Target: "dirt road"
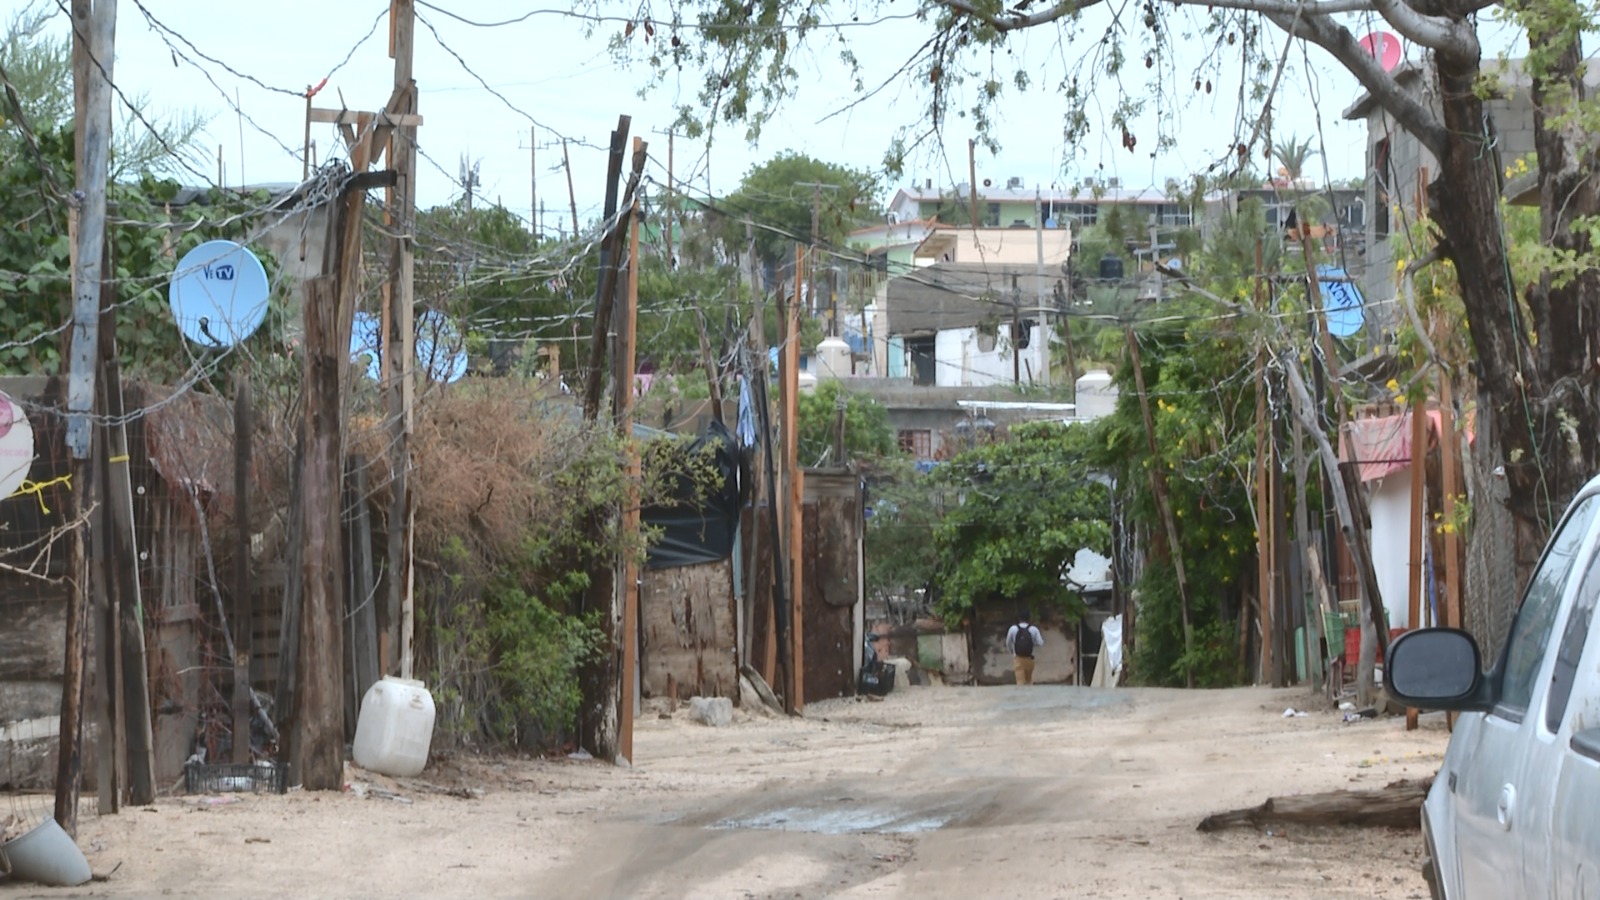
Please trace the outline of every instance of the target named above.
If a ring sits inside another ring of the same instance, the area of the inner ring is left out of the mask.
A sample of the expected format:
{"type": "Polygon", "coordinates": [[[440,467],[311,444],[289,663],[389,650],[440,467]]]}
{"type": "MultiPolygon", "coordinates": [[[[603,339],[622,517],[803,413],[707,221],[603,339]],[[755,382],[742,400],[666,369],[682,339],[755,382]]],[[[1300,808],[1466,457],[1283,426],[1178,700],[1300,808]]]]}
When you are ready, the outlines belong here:
{"type": "Polygon", "coordinates": [[[79,839],[97,873],[115,869],[109,880],[71,891],[39,891],[40,896],[367,897],[536,897],[789,898],[793,897],[1424,898],[1417,833],[1334,828],[1200,834],[1195,824],[1208,813],[1257,804],[1270,795],[1369,787],[1435,772],[1448,737],[1439,722],[1408,733],[1397,718],[1348,723],[1324,706],[1303,717],[1284,718],[1284,709],[1316,705],[1304,692],[1257,689],[1194,692],[1037,686],[1030,688],[908,688],[881,702],[829,701],[794,720],[740,715],[721,730],[649,713],[641,719],[632,770],[576,760],[482,760],[457,753],[431,766],[424,779],[396,782],[355,772],[359,789],[345,793],[170,798],[111,817],[84,816],[79,839]]]}

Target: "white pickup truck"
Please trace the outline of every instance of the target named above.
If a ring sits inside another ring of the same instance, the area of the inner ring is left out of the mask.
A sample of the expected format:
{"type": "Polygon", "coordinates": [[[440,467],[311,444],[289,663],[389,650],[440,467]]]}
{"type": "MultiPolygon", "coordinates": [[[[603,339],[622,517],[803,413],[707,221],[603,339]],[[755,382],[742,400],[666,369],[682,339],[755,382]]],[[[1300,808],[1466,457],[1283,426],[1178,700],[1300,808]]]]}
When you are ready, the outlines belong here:
{"type": "Polygon", "coordinates": [[[1502,653],[1485,672],[1477,642],[1465,631],[1437,628],[1412,631],[1398,638],[1390,648],[1385,677],[1390,695],[1410,707],[1463,711],[1423,810],[1423,829],[1430,859],[1424,872],[1435,898],[1600,898],[1600,627],[1591,629],[1600,588],[1600,478],[1595,478],[1573,500],[1545,550],[1520,605],[1502,653]]]}

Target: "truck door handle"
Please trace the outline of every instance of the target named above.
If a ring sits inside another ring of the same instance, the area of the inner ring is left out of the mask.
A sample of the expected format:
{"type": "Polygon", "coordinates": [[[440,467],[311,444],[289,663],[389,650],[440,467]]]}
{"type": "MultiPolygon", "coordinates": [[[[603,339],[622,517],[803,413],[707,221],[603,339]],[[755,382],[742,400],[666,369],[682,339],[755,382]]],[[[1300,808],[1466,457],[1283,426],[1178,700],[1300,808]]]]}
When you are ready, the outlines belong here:
{"type": "Polygon", "coordinates": [[[1509,831],[1512,827],[1516,795],[1515,785],[1509,784],[1503,785],[1497,805],[1497,821],[1503,830],[1509,831]]]}

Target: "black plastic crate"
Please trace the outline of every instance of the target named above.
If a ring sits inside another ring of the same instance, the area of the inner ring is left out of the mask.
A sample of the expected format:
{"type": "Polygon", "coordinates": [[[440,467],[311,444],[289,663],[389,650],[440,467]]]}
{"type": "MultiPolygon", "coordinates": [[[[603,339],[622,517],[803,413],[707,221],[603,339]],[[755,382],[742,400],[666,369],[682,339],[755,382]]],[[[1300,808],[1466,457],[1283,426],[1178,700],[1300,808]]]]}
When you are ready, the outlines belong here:
{"type": "Polygon", "coordinates": [[[286,768],[261,764],[205,764],[191,763],[185,767],[184,774],[185,788],[188,793],[265,792],[285,794],[287,788],[286,768]]]}

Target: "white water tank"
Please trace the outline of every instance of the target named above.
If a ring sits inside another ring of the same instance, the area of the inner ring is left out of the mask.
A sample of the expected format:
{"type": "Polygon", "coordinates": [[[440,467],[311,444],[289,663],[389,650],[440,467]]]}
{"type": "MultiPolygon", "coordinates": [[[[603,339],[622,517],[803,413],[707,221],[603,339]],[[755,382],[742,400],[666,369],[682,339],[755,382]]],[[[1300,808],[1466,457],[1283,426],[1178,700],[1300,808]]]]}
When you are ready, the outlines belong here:
{"type": "Polygon", "coordinates": [[[386,676],[370,687],[363,698],[352,748],[352,755],[356,764],[365,769],[394,777],[411,777],[421,773],[427,763],[435,717],[435,703],[423,682],[386,676]]]}
{"type": "Polygon", "coordinates": [[[849,344],[840,337],[830,336],[823,339],[817,346],[814,358],[818,365],[817,374],[819,378],[843,378],[851,376],[851,352],[849,344]]]}

